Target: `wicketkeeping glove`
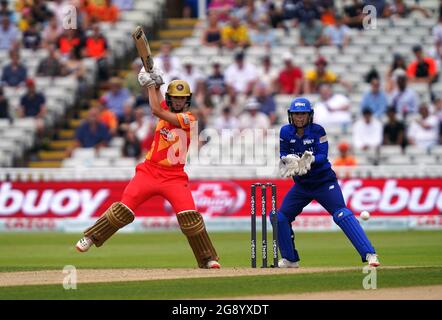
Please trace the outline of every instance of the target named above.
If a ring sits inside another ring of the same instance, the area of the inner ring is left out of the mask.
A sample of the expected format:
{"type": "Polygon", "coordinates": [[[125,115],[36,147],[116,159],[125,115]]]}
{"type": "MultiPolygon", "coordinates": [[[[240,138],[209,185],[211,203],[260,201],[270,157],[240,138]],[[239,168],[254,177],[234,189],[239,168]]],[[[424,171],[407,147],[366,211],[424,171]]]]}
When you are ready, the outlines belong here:
{"type": "Polygon", "coordinates": [[[280,165],[279,168],[281,177],[288,177],[297,175],[299,170],[299,163],[298,163],[300,159],[297,155],[293,154],[289,154],[286,156],[281,157],[280,165]]]}
{"type": "Polygon", "coordinates": [[[298,160],[299,170],[298,175],[301,176],[306,174],[311,168],[311,164],[314,162],[315,158],[313,155],[313,152],[309,151],[305,151],[301,158],[298,160]]]}

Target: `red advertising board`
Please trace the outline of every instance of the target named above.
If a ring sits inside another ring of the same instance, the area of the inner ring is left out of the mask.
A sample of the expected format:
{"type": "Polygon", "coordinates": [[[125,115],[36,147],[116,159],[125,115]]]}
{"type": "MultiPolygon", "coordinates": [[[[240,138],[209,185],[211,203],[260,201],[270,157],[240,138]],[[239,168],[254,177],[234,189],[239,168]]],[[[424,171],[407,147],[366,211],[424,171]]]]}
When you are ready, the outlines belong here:
{"type": "MultiPolygon", "coordinates": [[[[0,183],[0,218],[68,218],[85,219],[98,216],[112,203],[119,200],[127,182],[108,182],[104,181],[90,182],[4,182],[0,183]]],[[[373,216],[390,217],[397,216],[420,215],[431,216],[440,215],[442,211],[442,179],[347,179],[340,182],[347,205],[356,213],[367,209],[373,216]]],[[[244,217],[250,214],[250,186],[256,180],[226,180],[222,181],[204,180],[195,180],[191,182],[192,192],[199,211],[206,216],[219,217],[244,217]]],[[[135,210],[138,217],[163,217],[173,215],[170,205],[163,198],[153,197],[135,210]]],[[[277,207],[281,204],[283,197],[294,184],[291,180],[275,179],[266,181],[277,184],[277,207]]],[[[304,209],[303,215],[311,216],[326,215],[324,209],[317,202],[313,202],[304,209]]],[[[270,191],[267,198],[270,209],[270,191]]],[[[256,194],[260,196],[259,189],[256,194]]]]}

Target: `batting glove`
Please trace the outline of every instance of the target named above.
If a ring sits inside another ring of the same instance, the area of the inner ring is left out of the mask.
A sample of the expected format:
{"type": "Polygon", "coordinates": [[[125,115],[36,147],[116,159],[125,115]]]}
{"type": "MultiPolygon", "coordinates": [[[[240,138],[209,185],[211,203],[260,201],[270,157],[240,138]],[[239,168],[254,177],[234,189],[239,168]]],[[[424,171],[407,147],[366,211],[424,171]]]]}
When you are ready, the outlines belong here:
{"type": "Polygon", "coordinates": [[[154,79],[152,79],[151,75],[145,71],[144,66],[139,73],[138,76],[138,81],[140,85],[140,86],[145,87],[143,86],[150,87],[156,85],[156,83],[154,79]]]}
{"type": "Polygon", "coordinates": [[[162,77],[163,73],[160,68],[155,67],[150,71],[149,72],[150,76],[155,82],[157,88],[158,88],[163,84],[165,83],[162,77]]]}

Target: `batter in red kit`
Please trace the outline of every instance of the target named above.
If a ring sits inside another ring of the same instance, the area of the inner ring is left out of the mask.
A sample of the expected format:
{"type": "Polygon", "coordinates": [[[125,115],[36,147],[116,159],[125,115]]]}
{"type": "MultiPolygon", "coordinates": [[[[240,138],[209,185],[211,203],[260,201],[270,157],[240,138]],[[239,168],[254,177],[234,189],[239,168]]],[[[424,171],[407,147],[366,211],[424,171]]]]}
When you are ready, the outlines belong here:
{"type": "Polygon", "coordinates": [[[84,237],[77,242],[76,247],[78,251],[85,252],[93,245],[99,247],[116,232],[133,221],[135,217],[133,211],[145,201],[156,195],[160,195],[170,202],[176,214],[178,222],[182,231],[187,238],[200,268],[220,268],[219,258],[206,230],[203,218],[199,212],[197,212],[188,182],[188,176],[184,171],[184,167],[190,142],[190,130],[196,120],[193,114],[189,111],[192,93],[187,82],[183,80],[175,80],[169,83],[164,99],[159,87],[164,83],[158,70],[147,72],[143,67],[138,76],[139,84],[148,92],[152,113],[159,118],[153,142],[144,162],[137,165],[136,173],[124,190],[121,201],[113,203],[97,221],[93,226],[84,231],[84,237]]]}

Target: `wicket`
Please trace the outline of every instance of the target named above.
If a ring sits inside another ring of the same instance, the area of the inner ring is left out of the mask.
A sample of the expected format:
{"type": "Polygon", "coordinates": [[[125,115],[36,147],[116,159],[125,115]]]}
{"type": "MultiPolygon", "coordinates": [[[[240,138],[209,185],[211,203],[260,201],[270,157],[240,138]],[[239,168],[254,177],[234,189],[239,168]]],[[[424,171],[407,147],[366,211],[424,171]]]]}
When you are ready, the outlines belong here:
{"type": "Polygon", "coordinates": [[[276,202],[276,185],[272,183],[258,183],[251,184],[251,267],[256,269],[257,259],[257,243],[256,220],[257,216],[256,209],[256,187],[261,187],[261,219],[262,239],[261,243],[262,251],[262,268],[267,268],[267,187],[271,187],[271,208],[270,219],[272,227],[272,241],[273,263],[272,267],[278,267],[278,252],[277,229],[276,202]]]}

